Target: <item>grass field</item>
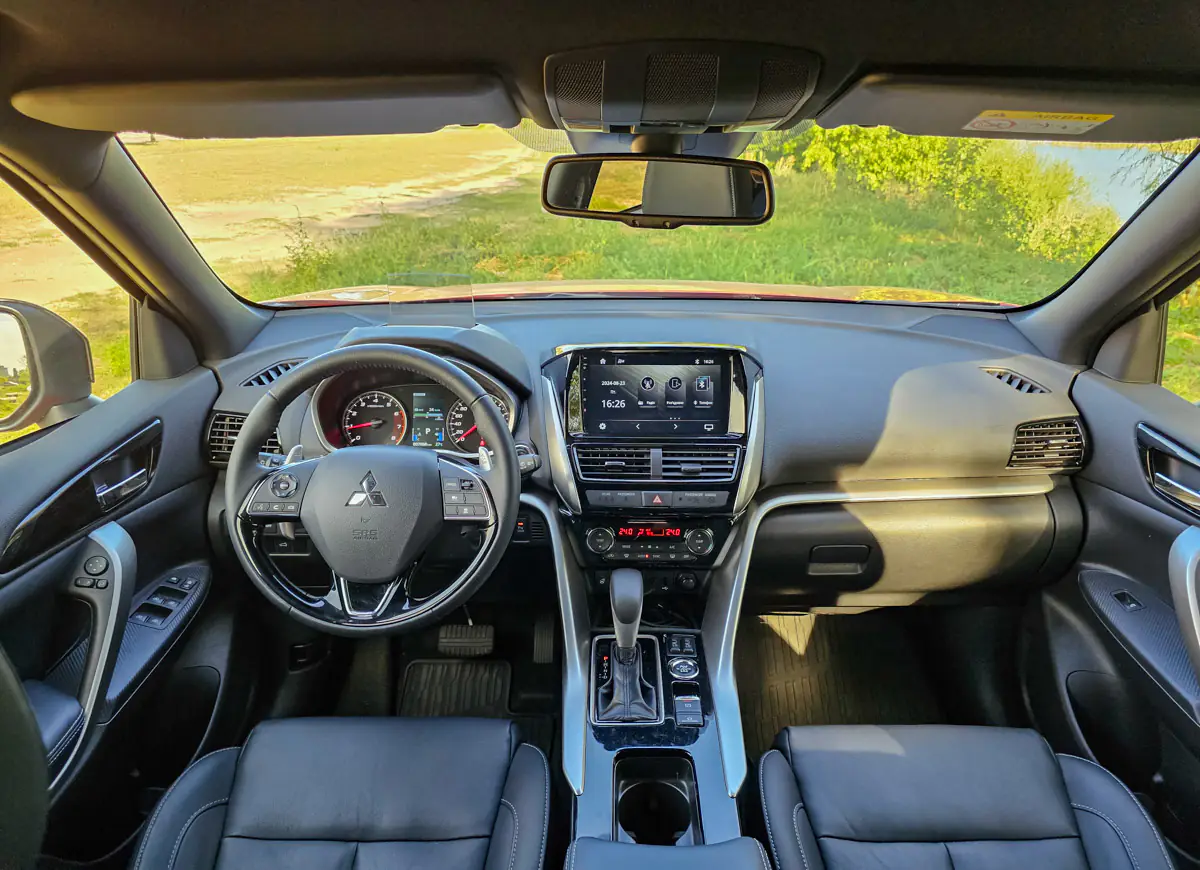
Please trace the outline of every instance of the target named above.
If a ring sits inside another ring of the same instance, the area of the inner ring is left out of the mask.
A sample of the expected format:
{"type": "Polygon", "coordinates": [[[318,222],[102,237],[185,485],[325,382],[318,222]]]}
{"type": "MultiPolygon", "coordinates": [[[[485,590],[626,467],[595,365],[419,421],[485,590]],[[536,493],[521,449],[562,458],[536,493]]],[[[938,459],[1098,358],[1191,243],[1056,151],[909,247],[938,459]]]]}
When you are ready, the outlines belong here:
{"type": "MultiPolygon", "coordinates": [[[[386,283],[389,274],[427,271],[468,274],[475,283],[586,279],[739,281],[854,288],[855,299],[974,299],[1027,304],[1053,292],[1074,274],[1076,266],[1023,252],[997,229],[972,222],[945,200],[880,195],[844,183],[834,187],[819,173],[796,173],[778,177],[776,218],[759,228],[688,228],[668,232],[634,231],[615,223],[579,221],[546,216],[538,205],[537,182],[544,157],[524,150],[500,130],[461,129],[424,137],[357,137],[339,140],[161,141],[129,144],[130,151],[214,266],[238,293],[258,301],[346,286],[386,283]]],[[[0,187],[0,294],[34,299],[68,254],[53,228],[8,190],[0,187]],[[38,267],[5,284],[6,263],[33,263],[38,267]]],[[[59,292],[48,305],[82,329],[91,341],[99,395],[108,395],[129,381],[127,297],[101,280],[90,293],[59,292]]],[[[1174,305],[1163,384],[1192,400],[1200,399],[1200,305],[1174,305]]]]}

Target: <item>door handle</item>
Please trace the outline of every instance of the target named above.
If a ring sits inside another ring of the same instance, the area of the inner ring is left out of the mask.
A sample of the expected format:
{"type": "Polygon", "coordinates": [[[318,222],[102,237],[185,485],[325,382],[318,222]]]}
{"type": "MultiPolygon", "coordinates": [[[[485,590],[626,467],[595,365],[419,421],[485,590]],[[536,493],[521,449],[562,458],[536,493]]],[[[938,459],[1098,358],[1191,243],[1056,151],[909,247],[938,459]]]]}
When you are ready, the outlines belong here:
{"type": "Polygon", "coordinates": [[[1196,479],[1200,481],[1200,456],[1146,425],[1139,422],[1136,428],[1136,438],[1142,460],[1143,468],[1148,483],[1160,496],[1195,514],[1200,515],[1200,488],[1179,479],[1181,472],[1185,478],[1188,470],[1195,473],[1196,479]]]}
{"type": "Polygon", "coordinates": [[[104,511],[110,510],[146,487],[149,482],[149,474],[147,468],[141,468],[125,479],[114,484],[97,486],[95,490],[96,498],[104,511]]]}

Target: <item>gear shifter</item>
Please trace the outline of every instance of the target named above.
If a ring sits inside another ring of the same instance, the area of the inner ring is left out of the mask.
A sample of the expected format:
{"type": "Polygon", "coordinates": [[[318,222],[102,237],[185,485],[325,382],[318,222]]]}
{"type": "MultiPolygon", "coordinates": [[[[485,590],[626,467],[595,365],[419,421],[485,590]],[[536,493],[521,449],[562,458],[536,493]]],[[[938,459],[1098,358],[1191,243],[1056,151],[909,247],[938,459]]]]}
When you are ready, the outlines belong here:
{"type": "MultiPolygon", "coordinates": [[[[646,678],[646,667],[638,639],[644,590],[642,572],[629,568],[618,568],[611,573],[610,593],[615,639],[612,648],[612,667],[610,679],[597,689],[597,721],[612,723],[653,721],[657,719],[657,686],[646,678]]],[[[650,662],[650,674],[654,677],[653,662],[650,662]]]]}

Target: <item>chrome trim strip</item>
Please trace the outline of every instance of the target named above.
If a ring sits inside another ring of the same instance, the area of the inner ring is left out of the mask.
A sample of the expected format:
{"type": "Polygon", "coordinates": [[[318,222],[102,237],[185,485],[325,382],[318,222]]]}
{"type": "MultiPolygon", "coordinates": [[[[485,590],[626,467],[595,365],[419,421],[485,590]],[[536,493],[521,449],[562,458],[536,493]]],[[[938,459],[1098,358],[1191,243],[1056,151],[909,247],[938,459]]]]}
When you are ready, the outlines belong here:
{"type": "Polygon", "coordinates": [[[522,491],[520,498],[521,505],[537,510],[543,515],[552,546],[564,645],[564,661],[562,721],[562,766],[565,777],[574,794],[582,795],[584,787],[585,757],[589,713],[588,682],[591,625],[588,611],[585,582],[580,568],[574,561],[557,509],[538,493],[522,491]]]}
{"type": "Polygon", "coordinates": [[[1168,573],[1174,607],[1182,635],[1195,671],[1200,675],[1200,579],[1197,574],[1200,569],[1200,528],[1191,525],[1177,536],[1169,552],[1168,573]]]}
{"type": "Polygon", "coordinates": [[[629,350],[644,349],[650,350],[661,349],[704,349],[736,352],[751,356],[745,346],[729,344],[700,342],[603,342],[560,345],[555,348],[552,356],[546,362],[566,354],[584,350],[621,349],[629,350]]]}
{"type": "Polygon", "coordinates": [[[654,642],[657,680],[656,701],[657,719],[635,722],[601,722],[596,719],[597,712],[594,707],[597,689],[596,676],[594,666],[596,644],[602,640],[615,640],[615,634],[596,635],[591,642],[588,662],[589,678],[589,693],[588,697],[589,721],[597,727],[609,727],[620,726],[633,727],[658,725],[665,722],[664,686],[661,657],[661,650],[657,636],[638,633],[638,640],[649,639],[654,642]]]}
{"type": "Polygon", "coordinates": [[[765,441],[765,387],[763,381],[763,374],[759,373],[752,384],[749,405],[749,417],[745,455],[741,469],[741,478],[734,499],[733,510],[736,516],[744,511],[758,490],[760,483],[765,441]]]}
{"type": "Polygon", "coordinates": [[[1053,490],[1054,482],[1049,476],[974,479],[962,481],[885,481],[841,484],[841,491],[826,485],[801,488],[751,503],[747,513],[731,534],[711,575],[702,632],[704,650],[713,696],[714,711],[727,791],[730,797],[736,797],[747,775],[745,745],[734,666],[734,647],[754,541],[762,521],[770,512],[785,507],[821,504],[1007,497],[1044,494],[1053,490]]]}
{"type": "Polygon", "coordinates": [[[652,446],[647,444],[628,442],[624,444],[617,442],[574,444],[568,449],[579,480],[586,482],[630,484],[634,485],[655,484],[694,484],[698,487],[702,484],[719,484],[730,483],[737,479],[742,467],[742,447],[738,444],[727,444],[699,441],[690,441],[682,438],[677,441],[672,440],[653,442],[652,446]],[[671,448],[732,449],[735,453],[733,471],[730,475],[722,477],[697,477],[693,478],[653,476],[638,478],[602,478],[585,475],[580,470],[577,452],[580,447],[587,448],[597,447],[602,448],[626,449],[634,447],[643,447],[653,453],[654,449],[660,451],[659,463],[661,466],[661,451],[671,448]]]}
{"type": "Polygon", "coordinates": [[[124,528],[113,521],[95,529],[87,538],[103,550],[110,563],[112,572],[107,611],[97,612],[96,604],[92,604],[93,618],[105,618],[97,660],[98,664],[90,685],[82,687],[85,693],[81,699],[83,722],[73,748],[49,787],[52,794],[72,768],[74,761],[86,745],[92,731],[96,712],[107,693],[129,614],[128,609],[136,581],[137,557],[135,544],[124,528]]]}
{"type": "Polygon", "coordinates": [[[548,457],[552,480],[559,496],[571,512],[577,514],[583,511],[566,445],[561,410],[554,385],[550,378],[543,376],[545,415],[545,425],[548,443],[548,457]]]}

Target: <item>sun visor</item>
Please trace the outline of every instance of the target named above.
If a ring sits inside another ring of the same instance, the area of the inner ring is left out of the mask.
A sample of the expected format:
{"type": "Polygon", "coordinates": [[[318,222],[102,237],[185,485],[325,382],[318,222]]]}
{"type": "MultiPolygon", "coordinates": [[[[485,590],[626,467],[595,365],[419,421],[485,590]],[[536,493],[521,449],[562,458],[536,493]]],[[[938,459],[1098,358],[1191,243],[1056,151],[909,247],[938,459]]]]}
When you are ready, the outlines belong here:
{"type": "Polygon", "coordinates": [[[17,110],[34,119],[62,127],[102,131],[146,131],[187,138],[242,138],[431,132],[448,125],[489,124],[512,128],[521,118],[507,90],[497,77],[486,75],[445,75],[437,76],[330,79],[70,85],[31,89],[14,94],[11,102],[17,110]]]}
{"type": "Polygon", "coordinates": [[[1200,137],[1200,88],[1047,81],[1035,82],[1004,79],[877,74],[861,79],[817,116],[817,124],[827,128],[849,125],[890,127],[907,134],[923,135],[1101,142],[1152,142],[1200,137]]]}

